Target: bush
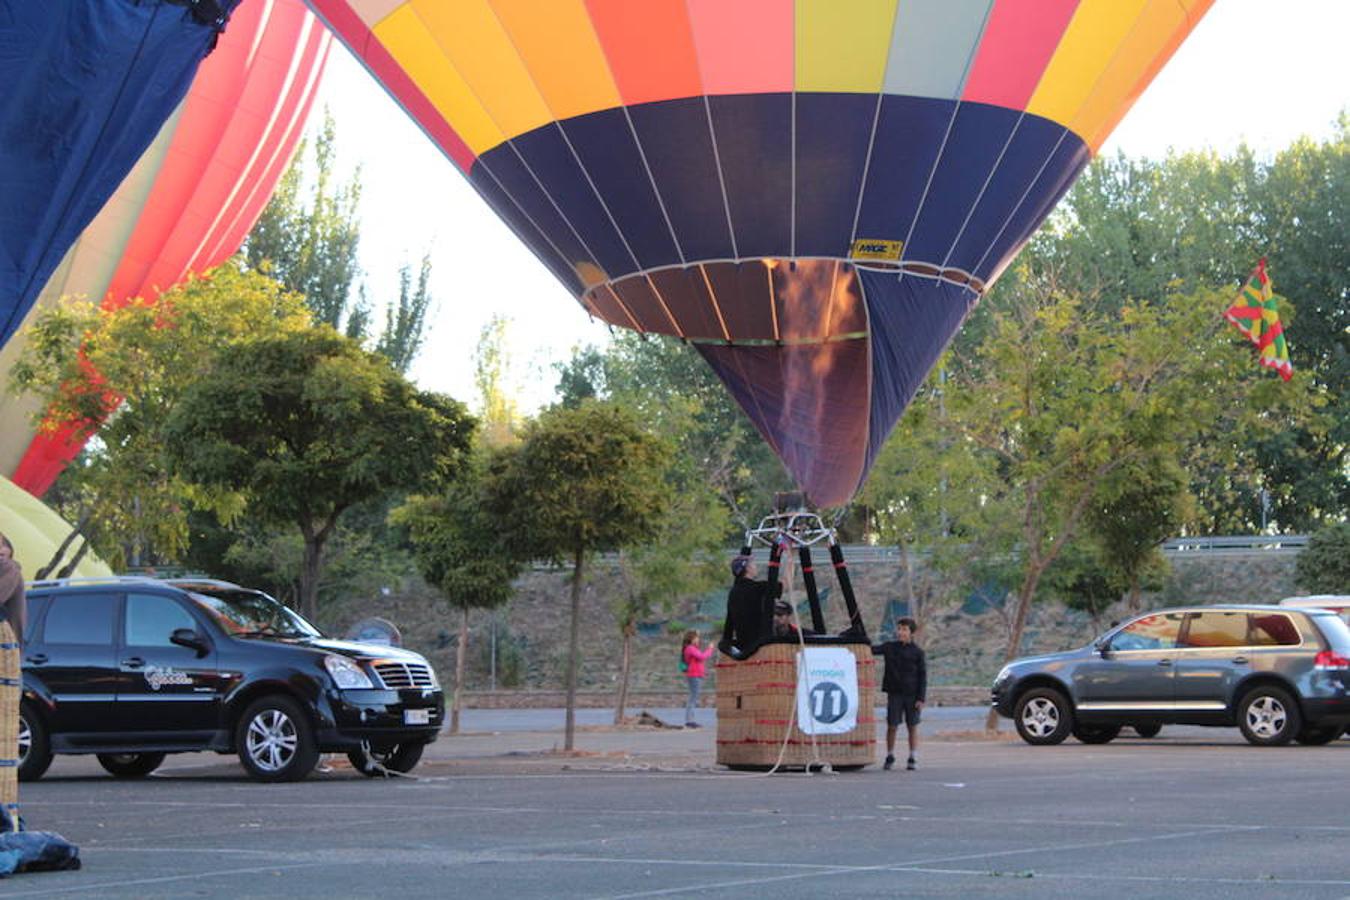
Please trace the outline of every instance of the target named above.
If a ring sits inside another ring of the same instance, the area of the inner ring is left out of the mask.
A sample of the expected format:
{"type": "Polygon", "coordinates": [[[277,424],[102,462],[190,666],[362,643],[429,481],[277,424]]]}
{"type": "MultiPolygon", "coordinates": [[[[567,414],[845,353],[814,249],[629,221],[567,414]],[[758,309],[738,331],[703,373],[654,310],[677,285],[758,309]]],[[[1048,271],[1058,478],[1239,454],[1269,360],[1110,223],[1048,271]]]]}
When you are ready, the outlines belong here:
{"type": "Polygon", "coordinates": [[[1307,547],[1299,556],[1296,563],[1296,579],[1300,588],[1310,593],[1329,593],[1333,594],[1350,593],[1350,523],[1343,522],[1323,529],[1312,536],[1307,547]]]}

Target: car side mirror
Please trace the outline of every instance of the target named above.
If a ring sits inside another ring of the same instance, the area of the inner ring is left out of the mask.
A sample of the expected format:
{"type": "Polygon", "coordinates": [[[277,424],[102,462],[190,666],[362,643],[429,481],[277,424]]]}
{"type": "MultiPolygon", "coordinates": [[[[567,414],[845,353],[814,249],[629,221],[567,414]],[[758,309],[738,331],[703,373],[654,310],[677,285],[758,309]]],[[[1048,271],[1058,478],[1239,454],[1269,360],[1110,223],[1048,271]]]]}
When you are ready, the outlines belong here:
{"type": "Polygon", "coordinates": [[[198,656],[204,656],[208,650],[207,642],[198,632],[190,628],[178,628],[172,632],[170,639],[173,644],[197,650],[198,656]]]}

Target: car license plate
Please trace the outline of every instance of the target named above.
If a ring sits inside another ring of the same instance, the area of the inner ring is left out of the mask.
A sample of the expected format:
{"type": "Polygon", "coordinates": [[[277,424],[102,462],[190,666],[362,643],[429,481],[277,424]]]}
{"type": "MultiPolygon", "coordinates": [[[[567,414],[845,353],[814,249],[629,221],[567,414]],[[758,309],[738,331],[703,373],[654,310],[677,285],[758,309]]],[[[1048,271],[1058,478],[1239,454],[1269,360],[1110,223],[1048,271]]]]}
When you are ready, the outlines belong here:
{"type": "Polygon", "coordinates": [[[426,709],[412,709],[404,711],[404,722],[408,725],[424,725],[429,724],[430,718],[430,710],[426,709]]]}

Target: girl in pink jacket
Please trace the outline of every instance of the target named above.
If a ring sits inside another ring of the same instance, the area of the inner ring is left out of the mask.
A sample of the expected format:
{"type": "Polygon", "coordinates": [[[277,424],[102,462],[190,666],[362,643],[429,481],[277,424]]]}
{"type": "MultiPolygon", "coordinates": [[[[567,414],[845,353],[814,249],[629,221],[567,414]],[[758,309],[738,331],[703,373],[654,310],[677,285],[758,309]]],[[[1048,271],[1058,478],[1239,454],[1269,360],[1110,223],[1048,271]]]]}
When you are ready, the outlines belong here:
{"type": "Polygon", "coordinates": [[[697,707],[702,681],[706,673],[704,663],[715,653],[715,645],[710,641],[706,649],[700,648],[698,631],[690,630],[684,634],[681,656],[688,687],[688,697],[686,707],[686,727],[693,728],[701,727],[694,719],[694,711],[697,707]]]}

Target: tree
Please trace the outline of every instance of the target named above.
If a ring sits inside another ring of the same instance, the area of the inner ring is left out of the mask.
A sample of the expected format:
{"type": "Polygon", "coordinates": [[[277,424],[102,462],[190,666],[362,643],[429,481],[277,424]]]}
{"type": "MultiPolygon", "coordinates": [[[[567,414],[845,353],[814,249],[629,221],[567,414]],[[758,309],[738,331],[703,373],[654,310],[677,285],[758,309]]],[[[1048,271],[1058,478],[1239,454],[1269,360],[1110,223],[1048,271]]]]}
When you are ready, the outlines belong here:
{"type": "Polygon", "coordinates": [[[714,493],[693,485],[680,489],[668,479],[669,498],[660,504],[661,517],[643,542],[619,555],[621,587],[614,600],[614,611],[621,638],[620,680],[616,701],[614,722],[619,725],[624,719],[631,671],[632,643],[639,623],[649,618],[658,609],[669,611],[678,599],[706,590],[722,579],[724,536],[728,527],[728,512],[714,493]]]}
{"type": "Polygon", "coordinates": [[[1167,569],[1160,544],[1167,538],[1181,533],[1183,525],[1192,518],[1192,502],[1187,490],[1187,477],[1176,460],[1160,452],[1133,459],[1107,475],[1087,513],[1085,526],[1095,546],[1094,562],[1099,562],[1114,582],[1121,582],[1128,590],[1130,611],[1138,611],[1140,589],[1147,575],[1167,569]]]}
{"type": "Polygon", "coordinates": [[[1130,587],[1101,555],[1099,545],[1089,540],[1071,543],[1047,569],[1043,581],[1049,595],[1060,600],[1066,607],[1084,612],[1090,617],[1096,632],[1102,632],[1102,616],[1130,587]]]}
{"type": "Polygon", "coordinates": [[[976,582],[972,587],[983,588],[987,580],[969,569],[968,543],[984,529],[984,498],[998,491],[998,472],[972,442],[962,439],[952,431],[945,410],[946,370],[940,365],[910,405],[882,449],[858,498],[868,509],[871,530],[881,540],[898,547],[907,601],[912,615],[921,620],[919,596],[914,589],[914,557],[916,549],[928,550],[931,566],[976,582]]]}
{"type": "Polygon", "coordinates": [[[1261,411],[1281,400],[1289,411],[1299,408],[1303,385],[1259,381],[1256,388],[1272,391],[1269,406],[1249,404],[1239,368],[1251,364],[1222,333],[1217,315],[1228,298],[1215,290],[1164,297],[1156,303],[1128,302],[1115,313],[1095,311],[1076,295],[1061,292],[1050,273],[1039,272],[1021,282],[1029,288],[994,314],[990,334],[948,398],[948,417],[958,435],[989,455],[1005,487],[984,498],[985,507],[997,515],[984,518],[987,525],[1015,524],[1015,541],[1005,531],[1004,545],[1018,556],[1021,572],[1005,659],[1018,655],[1027,615],[1045,571],[1080,533],[1094,504],[1101,502],[1115,472],[1155,457],[1179,458],[1194,439],[1222,422],[1234,433],[1271,426],[1261,411]]]}
{"type": "Polygon", "coordinates": [[[422,346],[426,318],[431,302],[429,287],[431,268],[430,256],[426,255],[422,260],[416,287],[412,287],[409,267],[405,265],[400,270],[400,287],[398,301],[386,308],[385,326],[375,348],[376,352],[386,357],[398,372],[406,374],[422,346]]]}
{"type": "MultiPolygon", "coordinates": [[[[305,297],[317,320],[363,343],[371,337],[373,308],[359,262],[361,223],[359,215],[362,186],[359,167],[345,183],[337,183],[337,133],[332,115],[326,110],[314,142],[304,141],[247,239],[244,250],[249,266],[269,273],[305,297]],[[311,145],[313,149],[312,170],[307,162],[311,145]]],[[[373,342],[375,351],[387,357],[396,370],[405,374],[420,351],[432,298],[429,291],[431,266],[429,254],[423,256],[415,287],[409,266],[400,267],[398,299],[386,304],[383,328],[373,342]]]]}
{"type": "Polygon", "coordinates": [[[556,393],[562,406],[573,409],[586,400],[599,399],[607,395],[605,376],[606,357],[602,351],[593,345],[573,348],[571,358],[564,362],[554,362],[553,367],[558,376],[556,393]]]}
{"type": "Polygon", "coordinates": [[[522,443],[504,450],[490,465],[485,504],[502,525],[507,547],[517,555],[571,564],[571,614],[566,682],[566,751],[574,748],[575,706],[579,645],[580,596],[586,561],[593,553],[615,550],[645,542],[660,519],[662,503],[666,496],[663,475],[669,459],[669,446],[641,429],[634,414],[616,405],[587,402],[574,409],[554,408],[525,427],[522,443]]]}
{"type": "Polygon", "coordinates": [[[1345,593],[1350,591],[1350,522],[1341,522],[1323,529],[1311,537],[1307,546],[1299,555],[1296,562],[1296,577],[1299,587],[1311,593],[1345,593]]]}
{"type": "Polygon", "coordinates": [[[489,447],[499,447],[514,441],[519,415],[516,401],[509,391],[511,364],[507,338],[509,320],[502,316],[494,314],[481,330],[474,356],[474,379],[478,394],[480,419],[482,423],[482,439],[489,447]]]}
{"type": "Polygon", "coordinates": [[[1022,292],[1021,273],[1054,268],[1061,288],[1110,314],[1131,301],[1225,285],[1232,295],[1260,256],[1268,257],[1277,291],[1289,300],[1281,309],[1295,368],[1311,376],[1304,388],[1325,406],[1325,414],[1277,429],[1233,435],[1187,465],[1202,530],[1221,533],[1255,531],[1260,525],[1264,497],[1277,531],[1305,531],[1341,517],[1350,503],[1350,287],[1344,275],[1350,268],[1350,221],[1350,118],[1342,114],[1334,137],[1319,143],[1303,138],[1265,161],[1244,146],[1224,156],[1211,152],[1179,154],[1160,160],[1108,157],[1095,160],[1021,256],[1024,264],[1009,271],[957,336],[958,357],[964,356],[988,334],[990,317],[1022,292]]]}
{"type": "Polygon", "coordinates": [[[44,399],[46,428],[74,424],[80,437],[94,436],[91,446],[62,479],[57,494],[66,500],[64,512],[73,520],[89,519],[95,549],[114,566],[172,562],[180,559],[188,541],[187,511],[194,505],[212,507],[228,518],[238,513],[241,504],[228,484],[207,493],[172,472],[162,454],[166,424],[187,390],[208,372],[218,357],[232,355],[240,344],[262,334],[283,334],[309,327],[310,317],[301,297],[262,275],[229,263],[147,301],[135,301],[117,309],[98,309],[86,302],[68,302],[43,313],[32,325],[27,345],[11,376],[16,387],[37,393],[44,399]]]}
{"type": "Polygon", "coordinates": [[[315,617],[324,548],[341,515],[352,506],[392,490],[416,491],[433,487],[459,470],[475,424],[459,403],[445,396],[416,390],[384,360],[323,326],[300,332],[261,339],[236,347],[188,390],[166,426],[166,450],[181,476],[206,485],[239,488],[247,495],[250,512],[265,522],[294,524],[304,540],[304,561],[300,581],[301,610],[307,617],[315,617]]]}
{"type": "Polygon", "coordinates": [[[328,110],[313,144],[314,172],[311,185],[307,185],[305,160],[310,144],[305,140],[247,239],[244,252],[251,267],[268,271],[289,289],[303,294],[316,320],[359,340],[365,336],[369,322],[369,305],[354,300],[352,293],[360,272],[358,257],[360,235],[359,208],[361,189],[359,169],[345,184],[335,185],[336,125],[328,110]]]}
{"type": "MultiPolygon", "coordinates": [[[[772,493],[794,487],[785,469],[696,349],[672,338],[624,332],[616,335],[604,355],[603,376],[595,386],[607,398],[632,408],[652,431],[671,442],[681,459],[692,461],[706,484],[716,491],[742,529],[757,521],[772,493]]],[[[586,372],[585,350],[571,362],[586,372]]]]}
{"type": "Polygon", "coordinates": [[[465,661],[467,656],[470,610],[495,608],[507,602],[512,595],[512,583],[521,570],[522,562],[501,550],[505,543],[482,501],[480,465],[465,468],[444,493],[433,496],[414,496],[391,513],[391,521],[407,529],[412,541],[414,558],[424,579],[439,590],[450,604],[461,613],[455,672],[455,684],[451,711],[450,734],[458,734],[465,661]]]}

